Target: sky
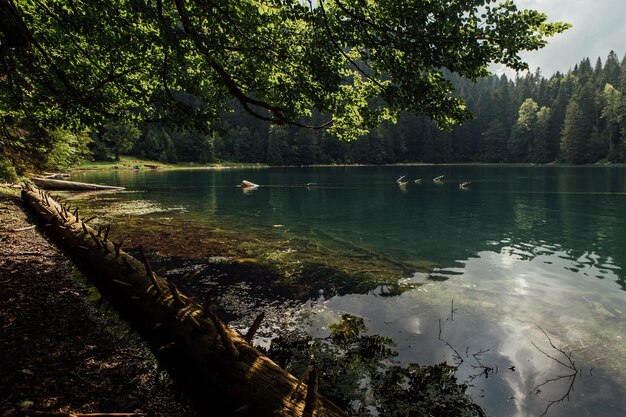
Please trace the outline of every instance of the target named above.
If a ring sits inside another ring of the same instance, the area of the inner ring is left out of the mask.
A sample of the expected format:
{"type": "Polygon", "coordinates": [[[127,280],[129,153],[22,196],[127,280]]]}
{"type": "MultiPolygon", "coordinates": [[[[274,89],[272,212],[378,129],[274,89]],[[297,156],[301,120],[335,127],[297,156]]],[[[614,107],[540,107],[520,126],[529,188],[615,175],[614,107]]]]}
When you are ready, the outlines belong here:
{"type": "MultiPolygon", "coordinates": [[[[514,0],[520,9],[534,9],[545,13],[551,21],[566,21],[574,26],[565,32],[548,39],[548,45],[544,48],[537,51],[526,52],[522,56],[529,65],[531,72],[539,67],[544,76],[549,77],[557,71],[566,72],[586,57],[590,58],[593,66],[599,56],[605,63],[607,56],[611,50],[615,51],[620,61],[626,52],[626,0],[514,0]]],[[[491,71],[498,74],[505,73],[510,76],[515,74],[514,71],[498,66],[492,66],[491,71]]]]}

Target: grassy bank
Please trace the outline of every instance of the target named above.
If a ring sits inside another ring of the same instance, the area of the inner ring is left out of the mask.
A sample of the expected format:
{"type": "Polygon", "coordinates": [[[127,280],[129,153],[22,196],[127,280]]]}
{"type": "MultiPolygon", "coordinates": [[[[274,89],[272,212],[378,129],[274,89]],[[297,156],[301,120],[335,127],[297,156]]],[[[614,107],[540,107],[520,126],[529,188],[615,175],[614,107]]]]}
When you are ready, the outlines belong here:
{"type": "Polygon", "coordinates": [[[72,168],[72,171],[84,171],[126,169],[161,169],[165,170],[180,169],[215,169],[238,168],[247,168],[266,167],[266,165],[247,163],[239,163],[223,162],[207,164],[193,163],[183,163],[175,164],[167,163],[130,156],[121,156],[119,161],[85,161],[72,168]]]}
{"type": "Polygon", "coordinates": [[[0,198],[18,197],[20,194],[20,189],[15,187],[11,184],[0,184],[0,198]]]}

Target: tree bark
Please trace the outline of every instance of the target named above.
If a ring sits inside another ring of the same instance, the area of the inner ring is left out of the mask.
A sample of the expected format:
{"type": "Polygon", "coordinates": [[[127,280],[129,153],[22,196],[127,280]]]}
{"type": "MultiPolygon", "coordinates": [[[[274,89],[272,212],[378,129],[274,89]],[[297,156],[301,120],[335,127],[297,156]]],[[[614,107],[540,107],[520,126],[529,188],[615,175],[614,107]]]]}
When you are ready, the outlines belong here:
{"type": "MultiPolygon", "coordinates": [[[[238,410],[237,415],[265,416],[346,416],[339,408],[321,395],[317,396],[313,409],[308,405],[305,409],[308,387],[273,362],[249,343],[238,333],[230,329],[209,310],[202,307],[192,299],[179,292],[175,286],[155,274],[147,261],[141,262],[120,249],[120,245],[101,237],[75,214],[71,213],[40,190],[23,189],[22,198],[26,204],[46,225],[50,233],[90,276],[101,291],[135,326],[152,345],[159,359],[166,357],[168,366],[175,371],[184,370],[185,379],[190,377],[196,391],[207,394],[196,399],[205,410],[238,410]]],[[[214,415],[227,415],[222,412],[214,415]]]]}
{"type": "Polygon", "coordinates": [[[64,180],[45,178],[33,178],[32,181],[40,188],[52,190],[68,190],[72,191],[91,190],[124,190],[124,187],[120,187],[103,185],[64,180]]]}

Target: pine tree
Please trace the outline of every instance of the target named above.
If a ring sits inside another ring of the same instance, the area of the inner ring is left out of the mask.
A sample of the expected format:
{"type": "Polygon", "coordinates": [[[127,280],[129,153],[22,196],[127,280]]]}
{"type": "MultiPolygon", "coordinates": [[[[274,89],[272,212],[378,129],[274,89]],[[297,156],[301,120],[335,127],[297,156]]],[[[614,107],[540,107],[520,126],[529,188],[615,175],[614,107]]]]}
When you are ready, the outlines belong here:
{"type": "Polygon", "coordinates": [[[581,164],[589,162],[588,157],[588,144],[591,134],[591,126],[584,114],[582,108],[577,100],[573,99],[569,103],[567,107],[561,139],[561,155],[564,162],[577,164],[581,164]]]}
{"type": "Polygon", "coordinates": [[[480,151],[480,160],[486,162],[503,162],[507,159],[506,147],[508,132],[503,123],[497,119],[491,121],[488,129],[481,134],[480,151]]]}
{"type": "Polygon", "coordinates": [[[605,64],[600,81],[599,89],[603,89],[606,84],[610,84],[617,87],[620,83],[620,65],[618,57],[614,51],[610,51],[605,64]]]}
{"type": "Polygon", "coordinates": [[[607,121],[608,139],[608,156],[609,160],[615,160],[619,158],[619,152],[615,151],[620,148],[620,122],[625,118],[624,95],[614,88],[611,84],[607,83],[602,92],[605,105],[601,113],[602,117],[607,121]]]}

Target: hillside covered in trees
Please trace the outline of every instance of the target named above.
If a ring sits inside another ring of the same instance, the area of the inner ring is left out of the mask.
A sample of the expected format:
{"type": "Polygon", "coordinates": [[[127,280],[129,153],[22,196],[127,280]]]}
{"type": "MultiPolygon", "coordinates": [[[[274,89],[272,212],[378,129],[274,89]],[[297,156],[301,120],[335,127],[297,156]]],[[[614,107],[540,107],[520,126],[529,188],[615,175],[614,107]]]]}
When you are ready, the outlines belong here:
{"type": "Polygon", "coordinates": [[[387,124],[352,142],[341,141],[325,131],[272,125],[249,116],[239,107],[225,116],[222,128],[210,136],[183,130],[167,130],[155,125],[145,127],[131,151],[135,155],[170,162],[196,161],[207,162],[223,160],[278,165],[294,165],[346,163],[383,164],[424,161],[436,163],[455,162],[520,162],[541,164],[555,162],[582,164],[601,161],[622,162],[626,157],[626,57],[620,62],[616,54],[611,52],[604,62],[599,57],[593,65],[587,57],[567,73],[557,73],[546,79],[539,70],[511,80],[505,76],[493,76],[473,82],[450,73],[446,74],[475,117],[450,131],[439,130],[433,122],[424,117],[402,114],[396,124],[387,124]]]}

